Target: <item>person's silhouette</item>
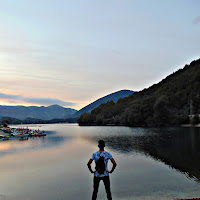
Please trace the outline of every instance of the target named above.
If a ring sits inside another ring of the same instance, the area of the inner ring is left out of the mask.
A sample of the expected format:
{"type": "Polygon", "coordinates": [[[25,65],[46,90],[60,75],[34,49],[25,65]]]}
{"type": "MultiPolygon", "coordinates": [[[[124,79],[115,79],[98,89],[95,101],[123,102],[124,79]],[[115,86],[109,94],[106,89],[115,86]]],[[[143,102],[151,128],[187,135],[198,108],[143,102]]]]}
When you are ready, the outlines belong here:
{"type": "Polygon", "coordinates": [[[90,172],[93,173],[94,173],[93,190],[92,200],[96,200],[99,186],[100,181],[103,180],[105,188],[107,194],[107,198],[108,200],[112,200],[112,197],[110,187],[110,183],[109,174],[112,173],[117,165],[114,159],[110,153],[105,151],[104,152],[105,143],[103,140],[99,140],[99,145],[98,143],[99,151],[93,153],[92,156],[88,162],[87,166],[88,166],[90,172]],[[100,170],[98,170],[97,164],[99,164],[98,161],[100,157],[102,160],[102,156],[104,160],[104,167],[106,168],[103,168],[104,172],[100,172],[100,170]],[[113,165],[111,171],[108,171],[107,166],[109,160],[111,160],[111,161],[113,165]],[[91,168],[91,164],[93,161],[94,160],[96,164],[96,169],[94,172],[91,168]]]}

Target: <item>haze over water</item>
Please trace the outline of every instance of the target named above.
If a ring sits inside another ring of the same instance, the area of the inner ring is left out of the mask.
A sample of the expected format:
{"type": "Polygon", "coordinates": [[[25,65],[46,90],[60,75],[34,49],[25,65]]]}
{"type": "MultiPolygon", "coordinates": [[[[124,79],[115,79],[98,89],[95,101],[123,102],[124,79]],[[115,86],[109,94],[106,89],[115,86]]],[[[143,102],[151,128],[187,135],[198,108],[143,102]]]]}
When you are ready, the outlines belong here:
{"type": "MultiPolygon", "coordinates": [[[[93,175],[89,173],[86,165],[93,152],[98,150],[97,145],[97,141],[101,139],[105,140],[107,145],[105,150],[109,151],[115,159],[118,165],[114,173],[110,175],[112,195],[114,200],[168,199],[200,197],[200,170],[199,154],[200,130],[192,128],[167,128],[163,129],[143,128],[115,127],[80,127],[75,124],[52,124],[50,125],[35,125],[31,128],[45,130],[48,136],[41,138],[30,138],[27,140],[21,141],[14,139],[6,141],[0,141],[0,186],[0,199],[19,200],[57,200],[71,199],[82,200],[91,199],[93,175]]],[[[98,198],[100,200],[106,199],[103,183],[100,183],[98,198]]],[[[112,165],[109,163],[109,169],[112,165]]]]}

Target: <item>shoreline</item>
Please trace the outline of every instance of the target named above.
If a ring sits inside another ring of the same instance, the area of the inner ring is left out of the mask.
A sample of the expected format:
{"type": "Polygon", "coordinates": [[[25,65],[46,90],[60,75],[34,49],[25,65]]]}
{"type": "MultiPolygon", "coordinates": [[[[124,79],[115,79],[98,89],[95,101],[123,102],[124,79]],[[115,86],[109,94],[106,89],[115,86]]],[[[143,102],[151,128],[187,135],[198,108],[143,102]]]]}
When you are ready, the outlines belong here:
{"type": "Polygon", "coordinates": [[[199,128],[200,126],[200,124],[196,125],[189,124],[185,124],[174,126],[159,126],[161,127],[157,126],[148,126],[150,127],[146,126],[141,126],[143,125],[139,126],[128,126],[124,124],[104,124],[106,125],[102,124],[98,124],[86,125],[80,125],[77,123],[79,126],[84,126],[82,127],[87,126],[122,126],[126,127],[139,128],[159,128],[174,127],[195,127],[199,128]]]}
{"type": "Polygon", "coordinates": [[[180,126],[183,127],[200,127],[200,124],[196,125],[186,124],[180,126]]]}
{"type": "Polygon", "coordinates": [[[15,124],[8,124],[11,125],[33,125],[38,124],[42,125],[47,124],[78,124],[80,126],[112,126],[127,127],[139,128],[138,127],[142,128],[140,127],[145,128],[145,127],[148,128],[157,128],[172,127],[192,127],[199,128],[200,126],[200,124],[196,125],[189,124],[185,124],[174,126],[159,126],[161,127],[153,126],[149,127],[145,126],[128,126],[124,124],[100,124],[84,125],[80,125],[76,122],[59,122],[55,123],[25,123],[21,124],[23,123],[15,124]]]}

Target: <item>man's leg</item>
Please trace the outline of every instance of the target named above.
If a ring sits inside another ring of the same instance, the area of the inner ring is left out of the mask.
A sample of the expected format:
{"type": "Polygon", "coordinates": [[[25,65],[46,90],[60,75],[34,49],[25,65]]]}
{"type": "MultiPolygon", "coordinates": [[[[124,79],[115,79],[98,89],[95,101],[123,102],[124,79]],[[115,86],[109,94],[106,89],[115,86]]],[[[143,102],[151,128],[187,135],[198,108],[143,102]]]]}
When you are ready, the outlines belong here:
{"type": "Polygon", "coordinates": [[[108,200],[112,200],[112,197],[110,187],[110,181],[109,176],[105,176],[104,178],[103,176],[103,180],[105,188],[107,194],[107,198],[108,200]]]}
{"type": "Polygon", "coordinates": [[[92,200],[96,200],[99,186],[100,179],[99,178],[94,176],[93,185],[93,191],[92,200]]]}

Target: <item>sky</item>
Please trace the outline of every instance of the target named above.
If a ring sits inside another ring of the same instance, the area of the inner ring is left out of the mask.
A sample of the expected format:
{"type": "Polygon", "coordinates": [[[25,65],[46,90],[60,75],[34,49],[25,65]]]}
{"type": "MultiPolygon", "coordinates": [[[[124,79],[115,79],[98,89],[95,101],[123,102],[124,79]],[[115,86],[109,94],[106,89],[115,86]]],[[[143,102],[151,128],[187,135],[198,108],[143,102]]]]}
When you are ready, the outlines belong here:
{"type": "Polygon", "coordinates": [[[0,105],[46,106],[56,104],[78,110],[99,98],[122,89],[137,91],[147,88],[163,79],[167,76],[188,64],[193,60],[200,58],[200,0],[194,0],[96,0],[0,0],[0,83],[1,87],[0,94],[0,105]]]}

